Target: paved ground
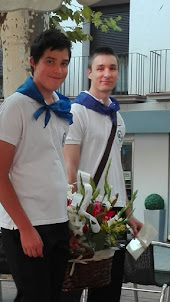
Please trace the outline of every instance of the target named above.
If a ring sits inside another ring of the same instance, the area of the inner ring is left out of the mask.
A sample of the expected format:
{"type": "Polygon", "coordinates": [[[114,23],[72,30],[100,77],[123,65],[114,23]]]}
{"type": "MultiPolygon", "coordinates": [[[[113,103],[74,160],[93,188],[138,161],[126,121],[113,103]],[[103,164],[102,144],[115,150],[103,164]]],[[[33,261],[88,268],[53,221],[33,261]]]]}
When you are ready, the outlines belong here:
{"type": "Polygon", "coordinates": [[[1,284],[1,291],[0,302],[13,302],[16,294],[16,290],[15,285],[13,281],[2,281],[1,284]]]}
{"type": "MultiPolygon", "coordinates": [[[[13,281],[3,281],[2,284],[2,297],[0,300],[0,302],[13,302],[16,293],[16,289],[14,284],[13,281]]],[[[160,294],[156,293],[139,293],[138,298],[140,299],[137,301],[142,302],[159,302],[160,300],[160,294]]],[[[131,291],[123,289],[122,291],[121,298],[120,302],[135,302],[134,295],[135,294],[131,291]]],[[[156,287],[150,287],[148,286],[145,288],[155,290],[160,290],[160,288],[156,287]]],[[[132,284],[129,283],[122,286],[126,287],[132,287],[132,284]]],[[[169,297],[169,302],[170,302],[170,298],[169,297]]],[[[36,301],[39,302],[41,301],[36,301]]]]}
{"type": "MultiPolygon", "coordinates": [[[[138,302],[159,302],[160,300],[160,293],[155,293],[143,292],[139,292],[138,295],[138,302]]],[[[132,288],[132,284],[130,283],[126,284],[123,284],[123,287],[120,302],[136,302],[135,300],[134,293],[133,291],[124,289],[125,287],[132,288]]],[[[160,288],[155,286],[145,286],[145,289],[150,290],[156,291],[160,291],[160,288]]],[[[85,298],[82,297],[81,302],[85,302],[86,301],[85,298]]],[[[168,301],[169,302],[170,302],[170,296],[168,301]]],[[[141,288],[143,287],[139,286],[137,287],[141,288]]],[[[110,302],[112,302],[111,300],[110,302]]]]}
{"type": "MultiPolygon", "coordinates": [[[[2,281],[1,284],[1,289],[0,302],[13,302],[16,293],[16,289],[13,281],[9,281],[9,276],[6,277],[8,277],[8,281],[2,281]]],[[[158,270],[160,269],[169,270],[170,272],[170,256],[169,249],[167,249],[163,254],[161,249],[157,248],[155,251],[155,265],[158,270]]],[[[138,302],[159,302],[160,300],[160,293],[155,293],[141,292],[138,294],[138,298],[139,296],[138,302]]],[[[132,287],[132,284],[128,283],[129,284],[123,284],[123,287],[120,302],[135,302],[134,296],[134,292],[129,290],[124,289],[124,287],[132,287]]],[[[157,291],[161,289],[158,287],[148,286],[144,288],[155,290],[157,291]]],[[[81,299],[81,302],[85,302],[85,300],[81,299]]],[[[170,302],[170,295],[169,297],[169,302],[170,302]]],[[[1,276],[4,278],[6,276],[1,276]]],[[[36,302],[40,302],[42,301],[38,301],[36,302]]],[[[141,287],[140,285],[139,288],[141,287]]]]}
{"type": "MultiPolygon", "coordinates": [[[[154,293],[142,292],[138,292],[138,302],[159,302],[160,300],[160,293],[154,293]]],[[[129,290],[125,290],[123,289],[122,291],[121,298],[120,302],[133,302],[135,301],[134,292],[129,290]]],[[[160,291],[161,288],[154,286],[145,286],[145,289],[150,290],[150,289],[156,291],[160,291]]],[[[132,284],[128,283],[130,284],[124,284],[123,287],[132,287],[132,284]]],[[[142,286],[137,286],[140,288],[142,288],[142,286]]]]}

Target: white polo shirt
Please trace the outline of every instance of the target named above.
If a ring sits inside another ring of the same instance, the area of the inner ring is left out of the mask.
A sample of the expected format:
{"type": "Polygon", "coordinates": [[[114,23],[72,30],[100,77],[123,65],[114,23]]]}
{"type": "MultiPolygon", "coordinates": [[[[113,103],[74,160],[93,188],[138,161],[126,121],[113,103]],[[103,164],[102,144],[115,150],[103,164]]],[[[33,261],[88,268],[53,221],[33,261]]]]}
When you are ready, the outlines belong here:
{"type": "MultiPolygon", "coordinates": [[[[111,130],[112,124],[110,117],[99,113],[87,108],[81,104],[73,103],[71,111],[73,114],[73,124],[70,126],[68,135],[66,139],[66,144],[76,144],[81,145],[81,155],[80,160],[79,169],[88,173],[93,177],[99,165],[105,149],[108,139],[111,130]]],[[[119,112],[117,112],[117,130],[112,147],[110,152],[111,164],[108,176],[108,181],[112,188],[112,196],[119,192],[119,197],[117,202],[115,206],[124,206],[126,202],[126,193],[124,180],[124,176],[122,168],[121,159],[121,155],[120,153],[124,135],[125,135],[125,125],[123,120],[119,112]]],[[[101,194],[103,195],[104,181],[105,169],[100,180],[98,186],[101,190],[101,194]]]]}
{"type": "MultiPolygon", "coordinates": [[[[62,150],[66,135],[67,135],[69,124],[50,111],[51,117],[48,125],[44,129],[44,123],[45,113],[41,114],[37,121],[33,118],[33,113],[42,106],[31,98],[17,92],[6,99],[0,107],[0,139],[16,146],[16,150],[12,166],[10,170],[10,175],[11,181],[21,204],[33,225],[40,225],[58,223],[64,222],[68,220],[67,211],[67,181],[66,172],[62,150]]],[[[17,227],[10,217],[0,204],[0,226],[5,228],[12,229],[17,227]]],[[[54,93],[55,100],[58,100],[58,96],[54,93]]]]}

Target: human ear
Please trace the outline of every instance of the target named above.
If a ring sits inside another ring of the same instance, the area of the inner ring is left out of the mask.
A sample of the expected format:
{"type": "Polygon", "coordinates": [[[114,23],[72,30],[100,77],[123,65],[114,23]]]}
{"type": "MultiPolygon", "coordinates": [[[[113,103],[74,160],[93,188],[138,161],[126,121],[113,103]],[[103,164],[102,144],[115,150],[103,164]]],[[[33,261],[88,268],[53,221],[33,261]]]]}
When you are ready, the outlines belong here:
{"type": "Polygon", "coordinates": [[[34,69],[35,69],[35,65],[33,57],[31,55],[30,60],[30,66],[34,69]]]}
{"type": "Polygon", "coordinates": [[[88,78],[91,79],[91,74],[92,70],[90,69],[88,69],[88,78]]]}

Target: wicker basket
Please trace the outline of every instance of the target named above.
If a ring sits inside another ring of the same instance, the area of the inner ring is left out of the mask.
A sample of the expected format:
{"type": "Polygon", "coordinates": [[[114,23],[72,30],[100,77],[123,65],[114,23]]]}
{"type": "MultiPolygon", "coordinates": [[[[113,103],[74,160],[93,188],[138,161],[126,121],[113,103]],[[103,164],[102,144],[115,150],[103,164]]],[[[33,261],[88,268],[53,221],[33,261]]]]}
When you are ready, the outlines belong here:
{"type": "Polygon", "coordinates": [[[68,263],[68,266],[66,271],[65,278],[63,284],[63,291],[77,290],[86,288],[97,287],[101,287],[110,283],[111,279],[111,278],[112,256],[111,258],[105,259],[98,261],[90,261],[86,263],[88,264],[76,263],[75,266],[74,271],[72,276],[70,276],[70,272],[72,268],[73,263],[68,263]]]}

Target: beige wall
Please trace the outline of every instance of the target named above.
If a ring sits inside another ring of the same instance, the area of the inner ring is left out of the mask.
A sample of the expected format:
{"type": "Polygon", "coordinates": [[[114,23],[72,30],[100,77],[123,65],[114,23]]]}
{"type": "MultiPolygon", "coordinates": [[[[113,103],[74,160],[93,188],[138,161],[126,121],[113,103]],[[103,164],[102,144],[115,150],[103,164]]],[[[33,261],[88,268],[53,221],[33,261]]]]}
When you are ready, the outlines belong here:
{"type": "Polygon", "coordinates": [[[134,136],[134,146],[133,169],[134,169],[133,174],[134,179],[133,182],[133,190],[138,189],[138,196],[134,204],[135,212],[135,216],[144,222],[144,201],[147,196],[152,193],[156,193],[161,195],[165,201],[165,206],[168,210],[168,181],[169,159],[169,134],[138,134],[134,136]]]}

